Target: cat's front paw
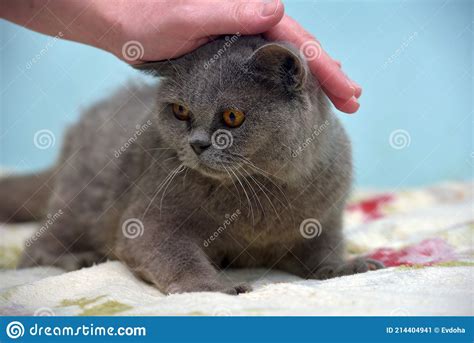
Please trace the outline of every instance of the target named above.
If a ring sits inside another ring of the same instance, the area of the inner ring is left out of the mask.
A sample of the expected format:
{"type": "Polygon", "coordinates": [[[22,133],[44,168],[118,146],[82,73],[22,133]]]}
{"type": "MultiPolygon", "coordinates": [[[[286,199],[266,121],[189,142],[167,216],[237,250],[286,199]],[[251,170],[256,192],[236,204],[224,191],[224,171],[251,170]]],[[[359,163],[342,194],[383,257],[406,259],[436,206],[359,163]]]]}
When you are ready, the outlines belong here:
{"type": "Polygon", "coordinates": [[[364,273],[370,270],[375,270],[384,268],[383,263],[372,259],[360,257],[340,264],[329,264],[321,265],[316,271],[312,273],[311,278],[322,280],[341,276],[357,274],[358,273],[364,273]]]}
{"type": "Polygon", "coordinates": [[[87,251],[75,253],[58,251],[53,253],[45,249],[40,246],[32,248],[31,246],[25,250],[17,266],[18,269],[31,268],[41,266],[54,266],[68,271],[72,271],[80,269],[84,267],[89,267],[101,260],[101,256],[97,253],[91,251],[87,251]]]}
{"type": "Polygon", "coordinates": [[[166,294],[176,294],[194,292],[218,292],[233,295],[250,292],[252,289],[250,285],[246,283],[243,283],[231,286],[221,283],[217,281],[187,281],[185,282],[175,282],[168,286],[166,290],[166,294]]]}

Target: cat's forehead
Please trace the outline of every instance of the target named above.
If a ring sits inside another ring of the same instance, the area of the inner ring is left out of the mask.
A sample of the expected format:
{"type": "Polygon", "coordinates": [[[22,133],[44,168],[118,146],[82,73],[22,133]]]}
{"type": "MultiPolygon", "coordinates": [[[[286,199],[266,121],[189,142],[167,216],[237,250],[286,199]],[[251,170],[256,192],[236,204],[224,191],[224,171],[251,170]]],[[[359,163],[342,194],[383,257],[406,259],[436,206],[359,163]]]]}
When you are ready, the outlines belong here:
{"type": "Polygon", "coordinates": [[[211,81],[230,82],[236,78],[242,77],[245,72],[245,64],[256,49],[266,43],[261,37],[245,37],[235,36],[227,36],[209,43],[187,56],[182,62],[181,67],[185,69],[184,77],[193,79],[200,78],[211,81]]]}
{"type": "Polygon", "coordinates": [[[247,58],[259,47],[267,43],[264,39],[259,37],[225,36],[225,37],[218,39],[207,44],[201,48],[195,51],[196,56],[204,59],[208,59],[208,66],[216,63],[221,59],[239,59],[240,57],[247,58]]]}
{"type": "Polygon", "coordinates": [[[247,73],[245,63],[253,50],[246,51],[244,53],[240,50],[221,55],[219,58],[209,59],[209,54],[201,54],[193,58],[188,60],[189,64],[181,67],[182,72],[178,73],[174,78],[168,80],[166,88],[177,96],[197,103],[202,102],[217,102],[226,98],[238,98],[251,91],[255,91],[259,88],[258,83],[253,80],[250,74],[247,73]]]}

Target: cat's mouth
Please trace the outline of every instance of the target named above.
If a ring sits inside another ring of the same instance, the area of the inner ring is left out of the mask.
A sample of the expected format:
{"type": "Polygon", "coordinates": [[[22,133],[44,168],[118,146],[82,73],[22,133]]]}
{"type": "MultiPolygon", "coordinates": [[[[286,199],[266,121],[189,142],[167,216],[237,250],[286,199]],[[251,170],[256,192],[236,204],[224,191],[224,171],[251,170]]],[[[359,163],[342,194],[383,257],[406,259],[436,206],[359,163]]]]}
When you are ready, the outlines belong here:
{"type": "Polygon", "coordinates": [[[225,181],[232,180],[232,176],[235,172],[233,171],[239,169],[240,165],[237,163],[232,163],[227,160],[220,160],[218,159],[209,161],[209,160],[198,159],[189,164],[189,168],[194,170],[207,177],[218,180],[223,182],[225,181]]]}
{"type": "Polygon", "coordinates": [[[228,173],[223,165],[217,164],[210,165],[201,161],[199,161],[196,166],[195,169],[196,169],[204,175],[210,177],[216,178],[219,179],[227,178],[228,177],[228,173]]]}
{"type": "Polygon", "coordinates": [[[234,161],[226,157],[220,157],[212,156],[214,157],[200,155],[202,156],[188,160],[184,159],[183,162],[190,168],[198,172],[207,177],[209,177],[223,181],[232,179],[233,170],[239,169],[242,165],[238,161],[234,161]]]}

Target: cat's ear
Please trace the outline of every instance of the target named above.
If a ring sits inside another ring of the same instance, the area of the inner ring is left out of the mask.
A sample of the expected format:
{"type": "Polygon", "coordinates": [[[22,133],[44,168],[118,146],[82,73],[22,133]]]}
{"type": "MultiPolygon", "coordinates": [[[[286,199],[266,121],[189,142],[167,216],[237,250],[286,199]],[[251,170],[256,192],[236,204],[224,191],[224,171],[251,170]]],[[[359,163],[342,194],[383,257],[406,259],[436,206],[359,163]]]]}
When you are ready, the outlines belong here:
{"type": "Polygon", "coordinates": [[[148,62],[136,65],[132,65],[133,68],[141,71],[147,74],[158,77],[171,77],[176,74],[176,65],[174,65],[173,61],[169,60],[164,61],[148,62]]]}
{"type": "Polygon", "coordinates": [[[287,88],[294,90],[299,90],[304,86],[307,76],[307,66],[305,61],[297,50],[278,43],[269,43],[255,50],[247,62],[247,66],[248,70],[258,75],[267,80],[282,84],[287,88]]]}

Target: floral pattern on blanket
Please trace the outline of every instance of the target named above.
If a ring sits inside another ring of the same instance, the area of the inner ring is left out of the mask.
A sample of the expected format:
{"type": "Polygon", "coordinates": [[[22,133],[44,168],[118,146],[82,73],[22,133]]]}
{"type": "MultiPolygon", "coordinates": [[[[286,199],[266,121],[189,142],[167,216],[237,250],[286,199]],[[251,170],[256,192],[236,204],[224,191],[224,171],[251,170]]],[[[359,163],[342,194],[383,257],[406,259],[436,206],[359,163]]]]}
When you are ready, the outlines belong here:
{"type": "Polygon", "coordinates": [[[138,280],[120,262],[110,262],[68,273],[56,268],[35,268],[24,270],[14,270],[25,240],[32,234],[36,224],[0,226],[0,312],[5,314],[68,315],[134,315],[138,314],[233,315],[336,315],[461,315],[472,314],[472,307],[465,299],[472,298],[474,213],[473,208],[473,183],[448,183],[431,187],[393,192],[368,191],[356,193],[348,204],[345,216],[345,228],[349,251],[352,256],[363,255],[382,261],[388,268],[379,271],[323,281],[301,279],[295,276],[275,271],[242,270],[230,272],[226,277],[237,280],[250,282],[254,288],[253,292],[235,297],[214,293],[189,294],[165,296],[153,287],[138,280]],[[395,301],[401,307],[394,307],[395,301]]]}

